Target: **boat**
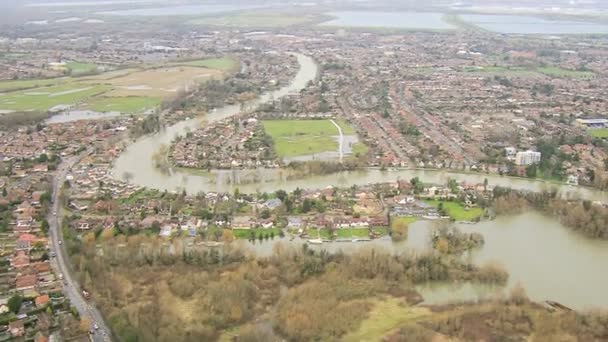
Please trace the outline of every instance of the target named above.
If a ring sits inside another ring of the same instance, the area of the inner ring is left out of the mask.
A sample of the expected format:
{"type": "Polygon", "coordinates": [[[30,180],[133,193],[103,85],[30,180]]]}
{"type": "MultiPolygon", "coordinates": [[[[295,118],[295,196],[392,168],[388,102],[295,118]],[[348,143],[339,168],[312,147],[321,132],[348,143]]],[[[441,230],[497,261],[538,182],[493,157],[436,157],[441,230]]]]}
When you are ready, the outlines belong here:
{"type": "Polygon", "coordinates": [[[318,239],[312,239],[306,240],[309,242],[307,243],[316,244],[322,244],[324,240],[316,238],[318,239]]]}

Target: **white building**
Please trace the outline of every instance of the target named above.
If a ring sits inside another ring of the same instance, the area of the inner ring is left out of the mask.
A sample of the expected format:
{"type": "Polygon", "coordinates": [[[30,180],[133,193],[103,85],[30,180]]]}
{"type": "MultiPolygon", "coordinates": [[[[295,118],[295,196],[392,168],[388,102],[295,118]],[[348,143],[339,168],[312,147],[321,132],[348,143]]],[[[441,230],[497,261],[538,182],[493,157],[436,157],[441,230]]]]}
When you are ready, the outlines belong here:
{"type": "Polygon", "coordinates": [[[530,151],[527,151],[523,152],[518,152],[515,157],[515,164],[520,166],[524,166],[531,165],[537,163],[541,161],[541,153],[539,152],[530,151]]]}

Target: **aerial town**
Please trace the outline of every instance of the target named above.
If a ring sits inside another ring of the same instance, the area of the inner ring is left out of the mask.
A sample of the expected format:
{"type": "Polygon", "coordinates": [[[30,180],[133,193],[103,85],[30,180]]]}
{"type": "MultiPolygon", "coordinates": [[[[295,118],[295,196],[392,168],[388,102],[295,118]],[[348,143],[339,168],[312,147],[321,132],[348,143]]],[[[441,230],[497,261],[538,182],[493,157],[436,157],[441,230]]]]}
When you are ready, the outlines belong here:
{"type": "Polygon", "coordinates": [[[608,24],[604,23],[608,8],[562,4],[552,10],[521,0],[516,10],[500,1],[455,3],[439,0],[413,6],[382,1],[276,4],[232,2],[222,5],[186,0],[174,5],[160,1],[36,1],[0,4],[0,119],[0,341],[446,341],[547,340],[600,341],[608,339],[608,276],[601,261],[608,256],[608,24]]]}

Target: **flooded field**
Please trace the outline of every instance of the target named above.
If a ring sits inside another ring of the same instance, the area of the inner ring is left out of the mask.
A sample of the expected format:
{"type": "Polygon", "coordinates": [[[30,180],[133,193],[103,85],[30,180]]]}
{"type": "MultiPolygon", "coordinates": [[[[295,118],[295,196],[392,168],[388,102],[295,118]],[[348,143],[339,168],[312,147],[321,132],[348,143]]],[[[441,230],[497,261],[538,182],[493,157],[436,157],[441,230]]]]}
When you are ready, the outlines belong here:
{"type": "Polygon", "coordinates": [[[382,12],[360,11],[341,11],[339,12],[331,12],[327,14],[337,18],[323,23],[320,26],[353,27],[388,28],[417,29],[440,30],[447,30],[456,29],[456,27],[446,22],[442,19],[443,13],[425,12],[382,12]]]}

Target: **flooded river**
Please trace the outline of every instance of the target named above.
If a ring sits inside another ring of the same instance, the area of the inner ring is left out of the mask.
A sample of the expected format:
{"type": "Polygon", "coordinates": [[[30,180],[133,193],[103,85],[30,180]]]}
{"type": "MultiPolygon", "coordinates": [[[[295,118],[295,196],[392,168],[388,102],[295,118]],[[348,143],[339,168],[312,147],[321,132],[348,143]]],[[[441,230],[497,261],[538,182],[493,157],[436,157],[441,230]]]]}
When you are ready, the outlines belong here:
{"type": "MultiPolygon", "coordinates": [[[[464,257],[475,264],[482,265],[488,262],[497,262],[503,265],[510,276],[506,288],[467,283],[461,284],[435,284],[418,288],[427,303],[440,304],[456,301],[490,298],[500,294],[508,294],[510,289],[518,284],[524,287],[529,297],[536,301],[554,300],[576,309],[586,309],[596,307],[608,308],[608,274],[605,270],[604,260],[608,260],[608,242],[586,238],[570,230],[551,218],[532,212],[524,214],[485,222],[474,225],[461,224],[457,226],[464,232],[478,232],[485,237],[485,245],[464,257]]],[[[433,221],[421,221],[411,224],[407,241],[393,242],[388,237],[368,242],[334,242],[308,246],[314,249],[325,249],[332,252],[343,251],[347,253],[363,248],[374,248],[391,253],[405,253],[413,251],[424,251],[429,249],[429,231],[433,225],[433,221]]],[[[298,239],[291,241],[287,238],[250,243],[242,240],[243,247],[261,255],[270,255],[277,244],[304,244],[306,240],[298,239]]]]}
{"type": "MultiPolygon", "coordinates": [[[[605,270],[604,261],[608,259],[608,242],[588,239],[572,232],[554,220],[537,214],[530,213],[509,218],[503,218],[474,225],[461,225],[463,231],[474,231],[484,234],[486,245],[469,256],[474,263],[497,261],[505,266],[510,275],[509,287],[520,282],[533,300],[554,300],[578,309],[594,306],[608,307],[608,274],[605,270]]],[[[562,185],[549,185],[541,181],[484,174],[421,170],[407,170],[385,171],[374,169],[344,172],[329,175],[292,178],[288,170],[254,170],[214,171],[207,173],[194,174],[175,169],[169,174],[164,174],[155,168],[151,157],[163,145],[169,145],[174,138],[200,126],[205,121],[215,121],[237,114],[241,107],[237,105],[221,108],[203,117],[180,122],[154,135],[142,137],[129,146],[116,161],[112,171],[114,176],[121,179],[125,173],[131,174],[133,183],[151,188],[173,191],[185,190],[192,194],[201,191],[214,191],[231,192],[238,187],[242,193],[261,191],[271,192],[279,189],[292,190],[296,188],[323,188],[329,186],[347,186],[420,177],[424,182],[445,183],[449,178],[480,184],[486,177],[490,185],[499,185],[536,191],[554,187],[564,196],[606,201],[606,193],[585,188],[562,185]]],[[[431,222],[422,221],[411,225],[408,240],[400,243],[394,243],[388,239],[354,243],[327,243],[313,248],[353,250],[362,246],[377,246],[387,251],[399,253],[409,250],[421,250],[428,247],[428,232],[431,222]]],[[[468,284],[460,285],[451,284],[419,289],[429,302],[444,302],[448,300],[474,299],[493,294],[495,289],[468,284]]],[[[259,104],[292,92],[297,92],[317,76],[317,66],[312,59],[303,55],[297,55],[301,68],[291,85],[271,94],[266,94],[251,105],[259,104]]],[[[252,245],[244,241],[259,254],[270,253],[279,239],[252,245]]],[[[289,243],[301,245],[305,241],[297,239],[289,243]]]]}

